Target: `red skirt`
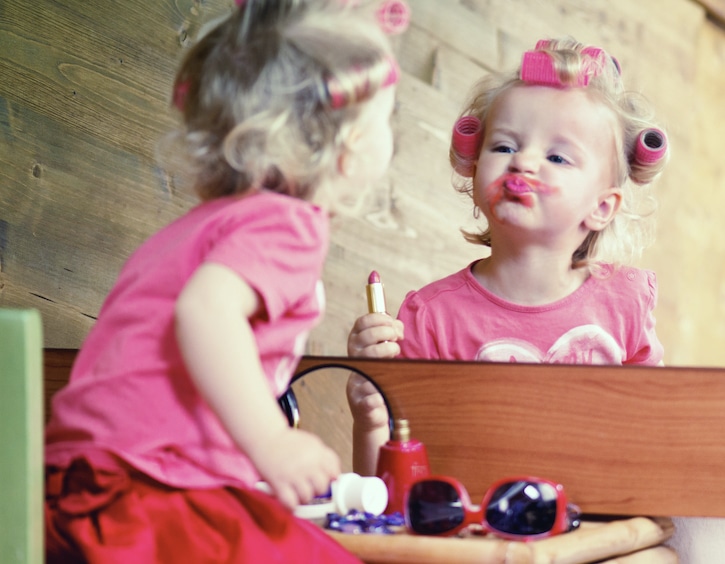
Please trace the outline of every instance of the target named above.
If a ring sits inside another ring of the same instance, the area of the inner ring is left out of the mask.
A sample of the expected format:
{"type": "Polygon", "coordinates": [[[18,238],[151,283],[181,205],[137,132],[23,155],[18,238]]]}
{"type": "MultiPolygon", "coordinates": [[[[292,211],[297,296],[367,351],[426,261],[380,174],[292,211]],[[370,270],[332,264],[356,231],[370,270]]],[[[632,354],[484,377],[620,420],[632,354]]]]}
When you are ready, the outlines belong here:
{"type": "Polygon", "coordinates": [[[130,469],[93,467],[86,458],[78,458],[66,469],[47,467],[45,512],[47,564],[67,563],[138,564],[187,562],[195,564],[210,563],[299,563],[360,564],[359,560],[344,549],[316,525],[297,518],[276,500],[263,492],[229,487],[206,490],[187,490],[168,487],[130,469]]]}

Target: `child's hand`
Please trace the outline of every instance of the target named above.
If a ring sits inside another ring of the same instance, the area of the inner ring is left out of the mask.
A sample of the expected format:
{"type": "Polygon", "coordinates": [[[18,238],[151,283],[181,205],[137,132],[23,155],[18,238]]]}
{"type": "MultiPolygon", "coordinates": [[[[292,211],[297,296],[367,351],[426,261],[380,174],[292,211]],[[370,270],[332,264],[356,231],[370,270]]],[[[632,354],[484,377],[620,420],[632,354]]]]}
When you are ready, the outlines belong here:
{"type": "Polygon", "coordinates": [[[400,347],[396,341],[403,339],[403,333],[404,327],[402,322],[382,313],[369,313],[357,318],[348,338],[348,357],[392,358],[400,354],[400,347]]]}
{"type": "Polygon", "coordinates": [[[253,460],[262,477],[268,484],[279,501],[290,509],[294,509],[297,505],[307,503],[315,496],[327,492],[332,481],[338,477],[341,471],[339,457],[335,452],[324,444],[320,438],[310,432],[286,428],[255,453],[253,460]]]}
{"type": "Polygon", "coordinates": [[[346,390],[348,402],[354,421],[355,426],[362,432],[368,433],[383,428],[388,428],[389,422],[389,414],[382,396],[370,381],[356,373],[352,373],[348,379],[346,390]]]}

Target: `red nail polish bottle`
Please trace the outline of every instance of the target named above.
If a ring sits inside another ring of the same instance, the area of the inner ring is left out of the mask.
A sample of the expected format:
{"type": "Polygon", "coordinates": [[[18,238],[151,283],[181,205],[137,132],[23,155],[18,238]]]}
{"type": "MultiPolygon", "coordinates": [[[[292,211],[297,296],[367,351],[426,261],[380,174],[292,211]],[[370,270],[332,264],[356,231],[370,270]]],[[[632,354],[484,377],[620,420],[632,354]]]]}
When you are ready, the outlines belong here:
{"type": "Polygon", "coordinates": [[[389,499],[385,513],[404,512],[405,495],[414,481],[430,474],[429,462],[425,445],[419,440],[411,439],[409,423],[407,419],[399,419],[394,422],[392,439],[380,447],[376,475],[381,478],[388,488],[389,499]]]}

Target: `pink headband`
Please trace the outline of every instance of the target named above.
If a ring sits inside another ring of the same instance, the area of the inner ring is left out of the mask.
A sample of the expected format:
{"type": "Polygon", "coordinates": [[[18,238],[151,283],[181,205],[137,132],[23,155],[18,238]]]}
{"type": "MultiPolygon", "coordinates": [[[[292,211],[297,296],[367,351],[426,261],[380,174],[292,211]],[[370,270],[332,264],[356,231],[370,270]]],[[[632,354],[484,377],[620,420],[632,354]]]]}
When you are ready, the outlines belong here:
{"type": "MultiPolygon", "coordinates": [[[[534,50],[526,51],[523,56],[520,74],[520,79],[531,84],[558,87],[568,86],[561,81],[550,55],[542,50],[548,44],[547,40],[540,40],[534,50]]],[[[606,64],[608,56],[604,50],[594,47],[586,47],[580,52],[583,56],[582,67],[576,77],[576,81],[572,86],[586,87],[592,77],[599,75],[606,64]]],[[[620,68],[616,59],[611,58],[619,72],[620,68]]]]}
{"type": "MultiPolygon", "coordinates": [[[[326,82],[326,91],[330,107],[334,109],[339,109],[345,106],[352,101],[342,88],[339,82],[335,77],[331,77],[326,82]]],[[[388,72],[381,84],[381,88],[385,88],[393,85],[398,82],[400,75],[400,70],[397,62],[391,55],[385,58],[389,66],[388,72]]],[[[369,82],[366,78],[365,83],[356,89],[352,100],[366,97],[369,89],[369,82]]],[[[357,71],[361,73],[365,71],[357,71]]]]}

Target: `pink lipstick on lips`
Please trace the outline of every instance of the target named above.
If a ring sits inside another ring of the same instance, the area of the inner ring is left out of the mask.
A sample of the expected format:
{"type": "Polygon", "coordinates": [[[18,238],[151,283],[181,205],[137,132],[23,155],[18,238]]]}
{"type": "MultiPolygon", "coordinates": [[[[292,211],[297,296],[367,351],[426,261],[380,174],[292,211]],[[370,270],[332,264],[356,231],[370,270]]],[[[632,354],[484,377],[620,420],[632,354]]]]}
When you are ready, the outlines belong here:
{"type": "Polygon", "coordinates": [[[366,289],[368,308],[369,313],[387,313],[385,301],[384,288],[377,271],[372,271],[369,276],[366,289]]]}
{"type": "Polygon", "coordinates": [[[526,207],[532,207],[534,203],[532,198],[531,193],[547,194],[556,192],[556,188],[552,187],[533,178],[517,174],[509,173],[505,173],[490,184],[486,189],[491,206],[494,206],[507,197],[520,203],[526,207]]]}
{"type": "Polygon", "coordinates": [[[508,175],[503,179],[502,184],[505,189],[516,194],[534,191],[533,185],[534,179],[526,179],[520,176],[508,175]]]}

